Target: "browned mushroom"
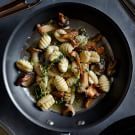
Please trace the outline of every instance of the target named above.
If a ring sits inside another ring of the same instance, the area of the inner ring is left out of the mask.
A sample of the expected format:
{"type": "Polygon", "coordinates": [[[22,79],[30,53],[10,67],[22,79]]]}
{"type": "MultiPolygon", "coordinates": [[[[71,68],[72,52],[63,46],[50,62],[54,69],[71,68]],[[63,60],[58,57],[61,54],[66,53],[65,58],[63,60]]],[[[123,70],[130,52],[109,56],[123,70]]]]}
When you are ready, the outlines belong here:
{"type": "Polygon", "coordinates": [[[116,72],[116,68],[117,62],[116,60],[111,61],[107,60],[109,61],[107,68],[107,74],[108,76],[112,75],[116,72]]]}
{"type": "Polygon", "coordinates": [[[85,73],[81,74],[80,82],[81,82],[83,88],[87,88],[89,85],[89,76],[87,72],[83,72],[85,73]]]}
{"type": "Polygon", "coordinates": [[[75,114],[75,110],[71,104],[66,104],[64,108],[62,110],[62,115],[69,116],[74,116],[75,114]]]}
{"type": "Polygon", "coordinates": [[[86,90],[85,94],[87,94],[85,95],[91,98],[94,98],[99,96],[99,94],[96,89],[96,87],[95,89],[92,85],[86,90]]]}
{"type": "Polygon", "coordinates": [[[39,49],[35,48],[28,48],[27,50],[31,55],[31,62],[33,62],[35,64],[39,62],[39,56],[38,56],[40,52],[43,52],[39,49]]]}
{"type": "MultiPolygon", "coordinates": [[[[74,39],[74,42],[72,43],[75,43],[76,46],[75,39],[75,38],[78,34],[78,31],[73,29],[70,29],[66,31],[68,33],[63,35],[60,37],[64,39],[72,42],[74,39]]],[[[74,45],[75,44],[73,44],[73,45],[74,45]]]]}
{"type": "Polygon", "coordinates": [[[69,54],[73,57],[74,57],[79,68],[81,75],[83,70],[80,62],[80,59],[79,54],[75,51],[73,51],[69,54]]]}
{"type": "Polygon", "coordinates": [[[40,63],[38,63],[34,65],[34,69],[35,73],[39,76],[42,76],[42,67],[40,63]]]}
{"type": "Polygon", "coordinates": [[[99,33],[97,34],[93,37],[92,36],[91,41],[96,42],[96,43],[102,40],[103,36],[99,33]]]}
{"type": "Polygon", "coordinates": [[[64,92],[62,91],[52,91],[52,93],[51,94],[58,99],[60,99],[64,97],[64,92]]]}
{"type": "Polygon", "coordinates": [[[38,24],[37,25],[37,29],[40,34],[42,34],[56,30],[56,26],[49,24],[44,25],[38,24]]]}
{"type": "Polygon", "coordinates": [[[102,45],[100,48],[99,46],[96,50],[99,55],[105,54],[104,53],[105,49],[104,48],[102,45]]]}
{"type": "Polygon", "coordinates": [[[105,70],[106,63],[104,59],[101,59],[100,63],[97,63],[93,65],[91,65],[91,70],[95,72],[97,75],[101,75],[105,70]]]}
{"type": "Polygon", "coordinates": [[[23,74],[20,75],[17,79],[15,83],[17,86],[21,86],[26,87],[30,86],[33,82],[34,80],[34,74],[32,71],[31,73],[23,74]]]}
{"type": "Polygon", "coordinates": [[[66,15],[65,17],[63,13],[59,13],[58,16],[58,22],[59,26],[64,27],[68,26],[69,24],[69,19],[66,15]]]}
{"type": "Polygon", "coordinates": [[[84,108],[86,108],[86,109],[90,107],[92,104],[94,100],[95,99],[90,98],[86,98],[88,99],[84,100],[84,108]]]}

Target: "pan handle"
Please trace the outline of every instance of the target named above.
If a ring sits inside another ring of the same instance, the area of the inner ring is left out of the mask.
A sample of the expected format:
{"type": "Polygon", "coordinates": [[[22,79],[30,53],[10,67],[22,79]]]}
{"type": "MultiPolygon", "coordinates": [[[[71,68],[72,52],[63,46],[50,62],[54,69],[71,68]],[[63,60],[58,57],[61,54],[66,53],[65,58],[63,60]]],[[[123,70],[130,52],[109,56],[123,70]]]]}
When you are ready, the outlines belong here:
{"type": "Polygon", "coordinates": [[[29,0],[16,0],[8,4],[1,7],[0,8],[0,18],[4,17],[17,12],[18,11],[26,9],[31,8],[34,6],[35,6],[41,2],[41,0],[33,0],[33,2],[29,2],[29,0]]]}

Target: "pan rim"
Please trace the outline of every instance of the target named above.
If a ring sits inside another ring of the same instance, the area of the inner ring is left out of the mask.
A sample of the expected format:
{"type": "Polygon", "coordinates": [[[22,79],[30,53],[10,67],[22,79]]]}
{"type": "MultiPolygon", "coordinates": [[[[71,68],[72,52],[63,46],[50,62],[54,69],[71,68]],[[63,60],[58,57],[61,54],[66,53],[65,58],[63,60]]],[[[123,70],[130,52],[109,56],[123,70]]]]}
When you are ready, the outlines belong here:
{"type": "Polygon", "coordinates": [[[124,99],[128,91],[132,78],[133,66],[132,59],[132,55],[129,44],[124,34],[120,28],[116,23],[116,22],[103,12],[100,10],[92,6],[84,4],[85,3],[77,2],[60,2],[58,3],[54,3],[41,8],[35,11],[31,14],[29,15],[21,21],[13,31],[6,45],[3,57],[3,63],[2,67],[4,83],[8,94],[11,100],[15,106],[19,111],[22,114],[29,120],[34,124],[38,125],[38,126],[49,130],[61,132],[69,132],[76,131],[76,129],[79,130],[86,129],[95,126],[99,124],[105,120],[112,114],[116,111],[124,99]],[[130,59],[129,64],[129,75],[126,87],[121,97],[118,102],[112,110],[106,115],[95,122],[91,123],[93,124],[88,124],[81,127],[79,126],[75,128],[66,129],[62,128],[58,128],[45,125],[46,126],[44,126],[34,119],[24,111],[16,101],[10,89],[9,85],[7,81],[6,64],[7,53],[10,46],[11,41],[13,40],[14,36],[16,33],[21,27],[29,18],[33,17],[35,13],[38,13],[42,11],[46,8],[52,8],[52,7],[57,5],[61,5],[62,4],[76,4],[87,7],[92,9],[96,12],[103,15],[116,27],[118,31],[121,35],[121,36],[125,41],[127,52],[128,58],[130,59]]]}

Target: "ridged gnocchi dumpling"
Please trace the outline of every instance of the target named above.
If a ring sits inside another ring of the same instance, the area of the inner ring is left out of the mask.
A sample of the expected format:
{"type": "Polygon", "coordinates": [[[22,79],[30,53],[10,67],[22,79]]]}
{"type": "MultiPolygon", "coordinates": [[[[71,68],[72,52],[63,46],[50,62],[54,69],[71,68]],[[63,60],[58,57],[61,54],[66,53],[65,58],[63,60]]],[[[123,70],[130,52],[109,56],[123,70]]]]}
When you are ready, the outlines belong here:
{"type": "Polygon", "coordinates": [[[68,86],[64,78],[58,75],[54,78],[54,84],[55,86],[58,91],[62,91],[66,92],[69,91],[68,86]]]}
{"type": "Polygon", "coordinates": [[[74,48],[73,47],[70,43],[66,42],[68,43],[65,43],[61,44],[60,49],[60,51],[66,55],[67,55],[72,52],[74,48]]]}
{"type": "Polygon", "coordinates": [[[62,58],[59,63],[58,65],[59,71],[65,73],[63,72],[67,72],[68,68],[68,66],[69,62],[68,62],[67,58],[62,58]]]}
{"type": "Polygon", "coordinates": [[[75,77],[71,77],[66,80],[68,86],[71,87],[75,84],[76,84],[77,80],[77,78],[75,77]]]}
{"type": "Polygon", "coordinates": [[[89,62],[92,63],[96,63],[100,62],[100,58],[99,54],[95,51],[89,51],[90,55],[90,59],[89,62]]]}
{"type": "Polygon", "coordinates": [[[99,77],[99,85],[102,91],[105,92],[109,92],[110,88],[110,83],[107,77],[108,76],[102,75],[99,77]]]}
{"type": "Polygon", "coordinates": [[[77,37],[76,35],[76,40],[79,44],[80,47],[82,47],[86,45],[88,41],[88,37],[87,37],[83,35],[78,35],[77,37]]]}
{"type": "Polygon", "coordinates": [[[72,91],[68,92],[65,92],[64,97],[64,101],[69,104],[71,100],[72,95],[71,92],[72,91]]]}
{"type": "Polygon", "coordinates": [[[52,95],[50,94],[48,95],[43,97],[37,102],[37,106],[41,108],[43,110],[48,110],[55,102],[55,101],[52,95]]]}
{"type": "Polygon", "coordinates": [[[90,60],[90,52],[88,51],[82,51],[80,54],[80,61],[83,63],[88,63],[90,60]]]}
{"type": "Polygon", "coordinates": [[[62,57],[62,53],[59,51],[55,51],[50,55],[49,60],[52,62],[59,59],[60,57],[61,55],[62,57]]]}
{"type": "Polygon", "coordinates": [[[17,68],[22,71],[25,72],[32,72],[33,70],[33,66],[29,61],[22,59],[21,59],[17,61],[16,64],[17,68]]]}
{"type": "Polygon", "coordinates": [[[96,74],[92,71],[89,71],[89,80],[90,84],[96,84],[97,86],[98,82],[98,78],[96,74]]]}
{"type": "Polygon", "coordinates": [[[50,46],[46,49],[46,50],[44,54],[46,60],[47,59],[48,59],[51,54],[55,51],[59,51],[59,47],[54,45],[50,46]]]}
{"type": "Polygon", "coordinates": [[[41,38],[39,42],[39,45],[38,45],[40,49],[44,49],[48,47],[49,46],[51,42],[51,38],[48,34],[44,34],[41,38]]]}

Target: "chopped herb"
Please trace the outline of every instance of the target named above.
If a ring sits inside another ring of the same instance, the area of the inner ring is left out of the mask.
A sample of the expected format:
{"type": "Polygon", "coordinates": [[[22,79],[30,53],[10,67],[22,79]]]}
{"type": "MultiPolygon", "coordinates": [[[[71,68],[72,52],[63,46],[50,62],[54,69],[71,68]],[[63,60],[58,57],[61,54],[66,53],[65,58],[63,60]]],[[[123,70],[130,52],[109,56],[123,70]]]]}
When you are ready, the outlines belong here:
{"type": "Polygon", "coordinates": [[[63,99],[59,100],[56,100],[55,103],[59,105],[64,105],[65,103],[63,99]]]}
{"type": "Polygon", "coordinates": [[[88,33],[87,33],[85,28],[81,27],[80,29],[79,27],[79,35],[83,35],[87,37],[88,37],[88,33]]]}
{"type": "Polygon", "coordinates": [[[34,88],[34,95],[36,100],[38,100],[42,98],[44,95],[45,97],[45,94],[43,90],[37,85],[35,85],[34,88]]]}

